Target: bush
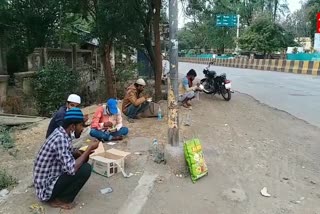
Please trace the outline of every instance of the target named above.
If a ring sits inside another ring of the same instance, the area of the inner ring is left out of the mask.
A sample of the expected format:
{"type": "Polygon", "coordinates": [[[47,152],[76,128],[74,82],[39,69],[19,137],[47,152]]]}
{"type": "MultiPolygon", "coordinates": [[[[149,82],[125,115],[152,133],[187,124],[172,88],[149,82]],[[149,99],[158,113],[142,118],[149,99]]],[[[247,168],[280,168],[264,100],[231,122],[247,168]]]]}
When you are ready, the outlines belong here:
{"type": "Polygon", "coordinates": [[[72,72],[72,70],[60,62],[50,62],[48,66],[37,73],[33,81],[34,96],[36,100],[37,108],[40,115],[49,117],[65,102],[66,98],[69,94],[78,92],[79,80],[80,79],[78,75],[72,72]]]}
{"type": "Polygon", "coordinates": [[[7,188],[11,186],[13,186],[17,184],[17,179],[8,174],[5,170],[1,170],[0,168],[0,190],[7,188]]]}
{"type": "Polygon", "coordinates": [[[124,63],[119,63],[116,68],[115,71],[116,81],[116,85],[117,97],[121,99],[124,97],[126,89],[126,87],[128,87],[131,81],[135,80],[137,77],[137,64],[131,63],[126,64],[124,63]]]}
{"type": "Polygon", "coordinates": [[[4,126],[0,126],[0,144],[3,148],[7,149],[11,149],[11,148],[15,147],[15,143],[10,134],[10,132],[8,128],[4,126]]]}

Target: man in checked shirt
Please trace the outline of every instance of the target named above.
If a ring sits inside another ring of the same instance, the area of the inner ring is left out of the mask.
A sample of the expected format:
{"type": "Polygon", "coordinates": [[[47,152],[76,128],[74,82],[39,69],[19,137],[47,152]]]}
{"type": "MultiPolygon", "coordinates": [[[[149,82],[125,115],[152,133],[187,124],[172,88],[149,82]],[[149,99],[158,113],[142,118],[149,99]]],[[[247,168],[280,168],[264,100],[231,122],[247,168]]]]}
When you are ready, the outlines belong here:
{"type": "Polygon", "coordinates": [[[89,156],[98,146],[98,141],[88,146],[88,149],[82,153],[72,147],[71,136],[73,135],[77,138],[79,138],[83,130],[84,120],[84,116],[79,108],[73,108],[65,113],[63,125],[55,129],[53,133],[48,137],[38,153],[34,166],[34,184],[37,196],[42,202],[47,202],[53,207],[65,209],[71,209],[75,206],[74,199],[91,175],[91,166],[87,163],[89,156]]]}

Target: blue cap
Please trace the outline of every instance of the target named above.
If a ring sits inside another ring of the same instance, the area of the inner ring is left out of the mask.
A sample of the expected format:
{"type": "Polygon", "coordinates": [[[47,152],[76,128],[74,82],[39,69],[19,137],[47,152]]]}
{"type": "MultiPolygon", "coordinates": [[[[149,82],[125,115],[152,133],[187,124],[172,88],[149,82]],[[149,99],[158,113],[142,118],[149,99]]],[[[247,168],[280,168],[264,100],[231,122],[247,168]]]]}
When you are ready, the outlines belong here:
{"type": "Polygon", "coordinates": [[[75,107],[76,108],[72,108],[67,111],[66,112],[64,118],[65,121],[79,122],[83,122],[84,120],[84,116],[81,110],[80,109],[75,107]]]}
{"type": "Polygon", "coordinates": [[[116,99],[110,98],[112,99],[107,100],[107,103],[108,109],[111,115],[119,114],[118,113],[118,109],[117,105],[118,103],[116,99]]]}

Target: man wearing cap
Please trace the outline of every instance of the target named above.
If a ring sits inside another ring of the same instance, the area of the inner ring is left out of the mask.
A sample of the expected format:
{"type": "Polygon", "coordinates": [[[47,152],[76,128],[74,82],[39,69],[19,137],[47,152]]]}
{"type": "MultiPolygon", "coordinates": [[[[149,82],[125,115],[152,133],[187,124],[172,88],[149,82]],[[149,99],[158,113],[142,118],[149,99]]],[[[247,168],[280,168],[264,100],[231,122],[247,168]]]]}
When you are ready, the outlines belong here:
{"type": "Polygon", "coordinates": [[[103,105],[99,106],[94,115],[92,120],[91,127],[90,135],[100,140],[107,141],[113,141],[122,140],[124,136],[126,136],[127,135],[129,131],[127,127],[123,127],[122,121],[122,117],[121,112],[117,105],[118,105],[118,103],[116,99],[110,98],[112,99],[107,100],[107,101],[106,105],[103,105]]]}
{"type": "Polygon", "coordinates": [[[143,91],[146,85],[145,81],[142,79],[138,79],[135,83],[127,88],[127,91],[125,96],[123,100],[122,108],[122,112],[128,117],[128,121],[133,124],[134,120],[132,119],[137,119],[141,118],[138,115],[143,112],[148,108],[149,104],[150,103],[146,101],[149,99],[149,96],[142,96],[141,94],[143,91]]]}
{"type": "Polygon", "coordinates": [[[55,129],[52,134],[48,137],[40,149],[35,161],[33,173],[34,182],[34,186],[36,190],[36,194],[40,201],[47,202],[53,207],[65,209],[72,209],[75,205],[73,201],[79,192],[91,175],[91,167],[87,162],[91,153],[97,148],[99,143],[98,141],[88,146],[87,150],[82,153],[72,147],[72,143],[71,136],[73,135],[77,138],[79,138],[83,130],[84,120],[83,114],[79,108],[71,108],[65,114],[63,122],[63,125],[55,129]]]}
{"type": "MultiPolygon", "coordinates": [[[[78,107],[81,103],[81,99],[79,95],[74,94],[70,94],[67,100],[67,101],[66,105],[63,106],[56,112],[51,120],[47,130],[46,137],[47,139],[51,133],[58,127],[63,125],[63,120],[66,112],[70,109],[74,107],[78,107]]],[[[86,120],[88,119],[86,118],[85,118],[86,120]]]]}

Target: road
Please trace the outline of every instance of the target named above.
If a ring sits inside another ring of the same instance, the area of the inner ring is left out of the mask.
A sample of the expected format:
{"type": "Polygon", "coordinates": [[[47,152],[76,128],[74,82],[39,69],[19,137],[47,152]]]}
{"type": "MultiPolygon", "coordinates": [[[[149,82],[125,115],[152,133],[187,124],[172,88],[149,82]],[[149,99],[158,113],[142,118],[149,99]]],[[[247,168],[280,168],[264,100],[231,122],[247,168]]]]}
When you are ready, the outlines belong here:
{"type": "MultiPolygon", "coordinates": [[[[236,91],[247,94],[253,97],[257,100],[272,107],[285,111],[316,126],[320,127],[320,116],[319,112],[320,108],[320,77],[316,77],[308,75],[303,75],[291,74],[276,72],[263,71],[248,69],[240,69],[234,68],[213,66],[212,69],[216,70],[218,74],[221,73],[226,73],[228,78],[232,80],[233,88],[236,91]]],[[[188,69],[194,68],[197,72],[200,79],[204,76],[202,72],[205,65],[186,63],[179,63],[179,73],[187,73],[188,69]]]]}
{"type": "Polygon", "coordinates": [[[173,213],[186,214],[196,213],[239,214],[319,214],[320,210],[319,200],[320,196],[319,186],[320,178],[319,155],[320,147],[318,143],[320,135],[319,128],[306,123],[282,111],[278,111],[265,105],[259,103],[252,98],[243,94],[235,93],[232,102],[226,102],[220,97],[212,97],[208,95],[200,94],[200,101],[193,100],[193,111],[181,108],[180,113],[182,125],[189,111],[191,119],[191,126],[181,126],[181,137],[189,139],[195,136],[201,139],[205,157],[209,171],[209,175],[199,180],[196,184],[192,184],[188,174],[183,178],[176,177],[174,173],[181,174],[175,170],[173,161],[169,162],[174,174],[162,183],[155,185],[141,214],[156,214],[160,213],[167,214],[173,213]],[[266,198],[261,195],[260,190],[265,186],[272,197],[266,198]]]}
{"type": "MultiPolygon", "coordinates": [[[[181,108],[180,113],[182,125],[189,114],[191,119],[191,126],[181,126],[181,138],[189,139],[195,136],[201,139],[205,157],[210,174],[194,184],[190,181],[190,176],[182,164],[183,157],[182,152],[170,154],[178,159],[168,160],[168,165],[159,165],[154,162],[148,151],[154,137],[165,143],[167,130],[166,121],[158,121],[154,118],[141,120],[131,124],[124,121],[131,131],[128,139],[112,147],[132,153],[126,160],[126,172],[135,174],[130,178],[124,178],[120,173],[109,178],[105,178],[93,173],[88,182],[81,191],[76,199],[78,205],[73,211],[64,213],[75,213],[80,214],[95,213],[126,214],[186,214],[199,213],[208,214],[212,213],[225,214],[319,214],[320,185],[320,159],[319,128],[306,123],[282,111],[278,111],[265,105],[260,104],[252,98],[243,94],[235,93],[232,102],[226,102],[220,97],[212,97],[204,94],[200,94],[200,101],[193,100],[193,111],[181,108]],[[266,186],[272,197],[266,198],[261,195],[260,190],[266,186]],[[106,195],[101,195],[100,190],[107,187],[113,187],[113,192],[106,195]]],[[[23,214],[28,212],[30,205],[35,203],[44,207],[47,214],[54,214],[63,213],[58,209],[51,208],[36,199],[34,188],[30,188],[34,155],[42,144],[49,119],[30,129],[22,130],[16,133],[18,151],[15,157],[0,149],[0,169],[4,168],[20,181],[18,186],[14,188],[5,202],[0,204],[0,213],[7,214],[23,214]]],[[[112,146],[105,145],[107,150],[112,146]]]]}

